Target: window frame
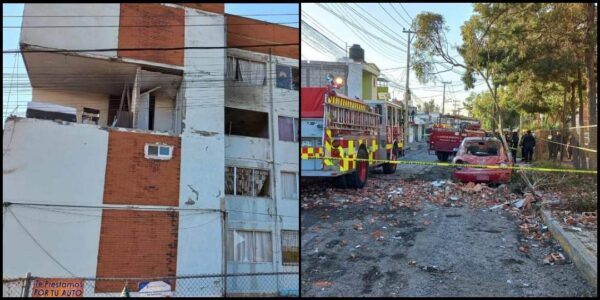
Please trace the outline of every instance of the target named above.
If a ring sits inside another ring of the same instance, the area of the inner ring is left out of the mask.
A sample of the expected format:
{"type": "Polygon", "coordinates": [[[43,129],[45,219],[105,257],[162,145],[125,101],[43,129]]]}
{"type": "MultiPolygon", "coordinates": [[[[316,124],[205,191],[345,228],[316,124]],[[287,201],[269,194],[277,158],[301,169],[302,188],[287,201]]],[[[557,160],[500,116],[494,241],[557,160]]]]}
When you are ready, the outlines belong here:
{"type": "Polygon", "coordinates": [[[144,156],[146,159],[161,160],[170,160],[173,156],[173,154],[174,146],[165,144],[153,143],[146,143],[144,147],[144,156]],[[149,147],[157,147],[157,155],[149,154],[149,147]],[[168,148],[169,150],[169,155],[162,155],[160,150],[162,149],[160,148],[168,148]]]}
{"type": "Polygon", "coordinates": [[[286,197],[284,187],[282,184],[281,198],[285,200],[299,200],[299,184],[298,179],[299,177],[297,172],[287,171],[282,170],[280,173],[281,179],[282,177],[281,182],[283,182],[283,174],[290,174],[294,175],[295,196],[295,198],[290,198],[286,197]]]}
{"type": "MultiPolygon", "coordinates": [[[[236,231],[252,232],[252,237],[254,244],[253,252],[254,256],[250,262],[238,261],[235,260],[236,255],[235,251],[236,251],[235,243],[226,246],[231,248],[231,253],[233,257],[229,257],[229,250],[226,254],[228,263],[258,264],[274,263],[274,256],[275,252],[273,248],[273,240],[274,236],[273,232],[269,230],[253,229],[245,229],[232,228],[228,229],[228,233],[235,234],[236,231]],[[256,261],[256,232],[265,233],[270,234],[270,239],[271,261],[256,261]]],[[[229,236],[227,236],[226,239],[229,240],[229,236]]]]}
{"type": "Polygon", "coordinates": [[[277,122],[278,120],[278,140],[281,142],[287,142],[298,143],[299,141],[299,131],[298,133],[299,126],[299,118],[295,117],[288,116],[282,115],[278,115],[277,122]],[[281,133],[279,130],[279,126],[280,118],[288,118],[292,119],[292,132],[293,140],[282,140],[281,137],[281,133]]]}
{"type": "Polygon", "coordinates": [[[281,87],[277,85],[277,78],[275,78],[275,88],[276,88],[299,91],[300,89],[300,83],[301,71],[299,67],[283,64],[276,64],[275,69],[277,69],[277,66],[284,68],[289,68],[290,80],[290,85],[287,87],[281,87]],[[298,70],[297,71],[298,78],[298,82],[297,86],[294,86],[294,69],[298,70]]]}
{"type": "MultiPolygon", "coordinates": [[[[270,176],[272,175],[269,169],[258,168],[248,167],[243,167],[227,165],[226,164],[225,168],[233,168],[233,194],[228,194],[225,188],[225,195],[240,197],[246,197],[267,198],[272,199],[272,195],[271,180],[270,176]],[[255,190],[255,186],[256,185],[252,184],[252,195],[242,195],[237,193],[237,180],[238,168],[247,169],[252,170],[252,182],[254,182],[256,174],[256,170],[264,171],[268,172],[269,179],[268,180],[269,187],[268,190],[268,196],[259,196],[255,190]]],[[[225,176],[227,176],[227,172],[225,172],[225,176]]],[[[225,178],[225,182],[228,180],[225,178]]]]}

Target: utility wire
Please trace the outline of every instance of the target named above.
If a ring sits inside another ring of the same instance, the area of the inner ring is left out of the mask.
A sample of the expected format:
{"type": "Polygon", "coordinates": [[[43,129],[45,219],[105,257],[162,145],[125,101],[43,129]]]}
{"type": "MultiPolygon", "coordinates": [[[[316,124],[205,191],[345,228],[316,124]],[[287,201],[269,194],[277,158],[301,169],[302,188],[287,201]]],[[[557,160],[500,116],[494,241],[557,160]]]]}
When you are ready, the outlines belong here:
{"type": "MultiPolygon", "coordinates": [[[[279,23],[241,24],[203,24],[170,24],[148,25],[81,25],[46,25],[14,26],[3,26],[2,29],[11,29],[34,28],[38,29],[55,28],[154,28],[158,27],[162,28],[167,27],[204,27],[227,26],[227,27],[234,26],[261,26],[280,25],[293,24],[297,24],[300,22],[283,22],[279,23]]],[[[292,28],[296,27],[286,26],[292,28]]]]}
{"type": "Polygon", "coordinates": [[[243,48],[270,47],[280,47],[299,46],[299,43],[283,43],[281,44],[268,44],[248,45],[226,46],[218,46],[196,47],[177,47],[155,48],[114,48],[94,49],[90,49],[82,50],[84,49],[62,50],[37,50],[33,49],[27,50],[3,50],[3,54],[16,53],[70,53],[93,52],[101,52],[124,51],[162,51],[185,50],[201,50],[220,49],[243,48]]]}
{"type": "MultiPolygon", "coordinates": [[[[45,18],[50,17],[58,17],[62,18],[77,17],[88,17],[92,18],[103,17],[112,17],[135,18],[149,18],[162,17],[173,18],[173,14],[169,15],[153,15],[149,16],[135,15],[88,15],[85,16],[81,15],[26,15],[28,16],[20,15],[4,15],[1,17],[8,18],[20,18],[41,17],[45,18]]],[[[258,16],[287,16],[298,15],[298,13],[280,13],[276,14],[261,14],[239,15],[225,14],[225,16],[243,17],[258,16]]],[[[186,18],[199,17],[212,18],[212,15],[208,16],[204,15],[185,15],[186,18]]]]}
{"type": "Polygon", "coordinates": [[[78,277],[74,273],[69,270],[55,258],[39,243],[21,222],[9,207],[8,209],[9,211],[13,216],[19,225],[34,242],[45,254],[57,264],[65,271],[74,277],[78,277]]]}

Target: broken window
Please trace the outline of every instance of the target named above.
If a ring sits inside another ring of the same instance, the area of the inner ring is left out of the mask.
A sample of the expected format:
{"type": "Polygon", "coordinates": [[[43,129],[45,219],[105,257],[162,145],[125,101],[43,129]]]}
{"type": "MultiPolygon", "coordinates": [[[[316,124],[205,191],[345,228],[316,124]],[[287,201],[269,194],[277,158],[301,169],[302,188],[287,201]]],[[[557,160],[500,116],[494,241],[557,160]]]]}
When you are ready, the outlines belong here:
{"type": "Polygon", "coordinates": [[[300,73],[298,68],[289,66],[281,65],[276,65],[276,74],[277,78],[276,85],[277,88],[282,88],[286,89],[299,90],[300,84],[300,73]]]}
{"type": "Polygon", "coordinates": [[[233,167],[225,167],[225,193],[229,195],[260,197],[270,197],[270,184],[269,171],[265,170],[249,168],[233,167]]]}
{"type": "Polygon", "coordinates": [[[299,265],[299,235],[298,231],[286,230],[281,230],[281,240],[282,262],[285,265],[299,265]]]}
{"type": "Polygon", "coordinates": [[[100,114],[100,110],[91,108],[83,107],[82,118],[82,123],[85,124],[91,124],[98,125],[98,122],[100,114]]]}
{"type": "Polygon", "coordinates": [[[288,172],[281,172],[282,190],[284,200],[285,199],[291,199],[298,200],[297,185],[296,173],[288,172]]]}
{"type": "Polygon", "coordinates": [[[298,135],[299,137],[298,128],[298,118],[280,116],[278,117],[279,133],[279,141],[285,141],[298,142],[298,135]]]}
{"type": "Polygon", "coordinates": [[[272,241],[271,232],[239,230],[231,230],[228,232],[227,243],[228,244],[227,251],[228,261],[249,263],[260,262],[272,262],[272,241]]]}
{"type": "Polygon", "coordinates": [[[243,82],[253,85],[266,85],[266,64],[261,62],[257,62],[243,59],[236,58],[228,55],[227,60],[226,79],[243,82]]]}
{"type": "Polygon", "coordinates": [[[268,129],[268,113],[227,107],[225,109],[225,130],[227,135],[236,135],[260,138],[269,138],[268,129]]]}

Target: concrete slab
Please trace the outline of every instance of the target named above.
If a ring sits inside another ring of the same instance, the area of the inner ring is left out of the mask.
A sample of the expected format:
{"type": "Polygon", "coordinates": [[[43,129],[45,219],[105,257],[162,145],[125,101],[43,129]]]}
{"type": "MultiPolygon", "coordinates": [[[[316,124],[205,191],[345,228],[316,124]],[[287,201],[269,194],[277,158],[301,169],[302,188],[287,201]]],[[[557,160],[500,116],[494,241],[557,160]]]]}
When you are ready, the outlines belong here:
{"type": "Polygon", "coordinates": [[[564,230],[557,220],[553,220],[549,211],[545,210],[542,210],[542,216],[545,222],[553,236],[557,240],[568,255],[582,273],[583,276],[592,286],[597,287],[597,258],[596,254],[587,249],[582,242],[574,236],[574,233],[564,230]]]}

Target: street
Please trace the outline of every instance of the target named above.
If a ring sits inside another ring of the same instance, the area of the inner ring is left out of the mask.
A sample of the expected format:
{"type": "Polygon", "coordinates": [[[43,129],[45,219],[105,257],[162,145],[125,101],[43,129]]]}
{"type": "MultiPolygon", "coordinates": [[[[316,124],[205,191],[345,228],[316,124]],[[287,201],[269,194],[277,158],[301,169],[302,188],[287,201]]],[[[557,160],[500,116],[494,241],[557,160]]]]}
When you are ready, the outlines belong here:
{"type": "MultiPolygon", "coordinates": [[[[597,289],[587,284],[568,257],[565,264],[544,264],[543,259],[549,253],[562,251],[559,244],[545,233],[542,238],[529,240],[517,229],[519,218],[500,210],[492,210],[477,205],[461,193],[458,201],[447,201],[449,190],[433,185],[432,180],[451,180],[451,168],[415,165],[399,165],[394,175],[383,175],[380,170],[371,173],[367,184],[363,190],[347,190],[335,189],[332,182],[320,180],[302,180],[301,241],[301,290],[303,296],[378,296],[405,297],[428,296],[465,297],[492,296],[508,297],[531,296],[596,296],[597,289]]],[[[436,155],[427,155],[426,144],[417,142],[406,153],[405,160],[436,161],[436,155]]],[[[490,198],[506,195],[509,188],[514,193],[516,188],[510,184],[490,193],[490,198]]]]}

